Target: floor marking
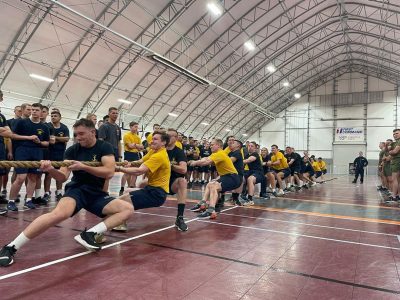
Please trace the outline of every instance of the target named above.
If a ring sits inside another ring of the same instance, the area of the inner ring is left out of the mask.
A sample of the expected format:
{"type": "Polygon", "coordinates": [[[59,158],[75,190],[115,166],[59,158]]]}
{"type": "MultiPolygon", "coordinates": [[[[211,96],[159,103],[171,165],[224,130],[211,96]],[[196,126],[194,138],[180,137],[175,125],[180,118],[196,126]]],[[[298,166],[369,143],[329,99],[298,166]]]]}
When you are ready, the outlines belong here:
{"type": "MultiPolygon", "coordinates": [[[[15,272],[8,274],[0,276],[0,281],[9,278],[13,277],[30,272],[63,262],[76,258],[92,253],[92,251],[87,251],[79,253],[59,259],[45,263],[32,267],[15,272]]],[[[171,226],[164,227],[150,232],[135,236],[106,245],[101,248],[106,249],[118,245],[143,237],[156,233],[170,229],[175,227],[175,225],[169,225],[171,226]]],[[[185,222],[188,223],[197,220],[197,218],[193,218],[185,222]]],[[[236,208],[232,207],[222,211],[226,211],[236,208]]]]}
{"type": "Polygon", "coordinates": [[[343,219],[347,220],[360,221],[374,223],[386,224],[395,225],[400,225],[400,221],[389,220],[379,219],[368,218],[337,215],[323,213],[311,212],[299,210],[282,209],[278,208],[271,208],[254,205],[250,207],[246,207],[246,209],[252,209],[268,211],[275,212],[280,212],[294,214],[298,214],[314,216],[330,218],[343,219]]]}
{"type": "Polygon", "coordinates": [[[269,221],[280,222],[296,224],[322,228],[335,229],[349,231],[367,233],[380,235],[391,236],[395,236],[399,237],[398,235],[378,232],[374,232],[361,230],[345,228],[341,227],[330,226],[313,224],[301,222],[292,221],[288,221],[275,219],[259,217],[248,216],[242,215],[225,213],[221,213],[221,215],[235,216],[240,217],[256,219],[268,220],[269,221]]]}
{"type": "Polygon", "coordinates": [[[296,233],[292,233],[283,231],[268,229],[255,227],[239,225],[225,223],[219,222],[208,221],[206,220],[197,219],[196,221],[201,222],[219,225],[248,229],[278,233],[295,236],[308,238],[325,240],[343,243],[353,244],[366,246],[380,248],[396,250],[400,250],[400,248],[372,244],[356,242],[343,240],[328,238],[309,235],[307,235],[296,233]]]}

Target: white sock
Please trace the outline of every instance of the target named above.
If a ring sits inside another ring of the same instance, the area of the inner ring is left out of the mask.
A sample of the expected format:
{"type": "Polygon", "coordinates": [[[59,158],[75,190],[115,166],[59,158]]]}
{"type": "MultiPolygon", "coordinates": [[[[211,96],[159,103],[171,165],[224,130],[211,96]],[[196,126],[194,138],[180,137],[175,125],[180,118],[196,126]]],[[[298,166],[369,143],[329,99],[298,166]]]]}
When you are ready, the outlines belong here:
{"type": "Polygon", "coordinates": [[[21,248],[24,244],[25,244],[30,240],[25,236],[26,235],[22,232],[16,239],[6,246],[15,246],[15,247],[17,250],[21,248]]]}
{"type": "Polygon", "coordinates": [[[35,192],[35,198],[36,198],[40,197],[41,193],[41,189],[36,189],[35,192]]]}
{"type": "Polygon", "coordinates": [[[45,192],[44,195],[50,195],[50,192],[45,192]]]}
{"type": "Polygon", "coordinates": [[[98,224],[91,228],[86,231],[90,232],[94,232],[98,234],[99,234],[103,233],[107,231],[107,228],[104,222],[102,222],[98,224]]]}
{"type": "Polygon", "coordinates": [[[56,193],[58,194],[62,194],[62,190],[57,190],[56,193]]]}
{"type": "Polygon", "coordinates": [[[32,200],[32,198],[26,198],[26,202],[28,202],[32,200]]]}

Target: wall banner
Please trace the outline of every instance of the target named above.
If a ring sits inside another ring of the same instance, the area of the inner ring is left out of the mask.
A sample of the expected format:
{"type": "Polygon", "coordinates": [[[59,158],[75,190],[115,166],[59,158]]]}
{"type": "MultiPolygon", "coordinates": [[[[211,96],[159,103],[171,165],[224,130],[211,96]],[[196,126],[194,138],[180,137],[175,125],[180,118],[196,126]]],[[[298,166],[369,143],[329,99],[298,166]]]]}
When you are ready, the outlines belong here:
{"type": "Polygon", "coordinates": [[[364,129],[360,127],[339,127],[341,128],[336,128],[335,135],[335,142],[364,142],[364,129]]]}

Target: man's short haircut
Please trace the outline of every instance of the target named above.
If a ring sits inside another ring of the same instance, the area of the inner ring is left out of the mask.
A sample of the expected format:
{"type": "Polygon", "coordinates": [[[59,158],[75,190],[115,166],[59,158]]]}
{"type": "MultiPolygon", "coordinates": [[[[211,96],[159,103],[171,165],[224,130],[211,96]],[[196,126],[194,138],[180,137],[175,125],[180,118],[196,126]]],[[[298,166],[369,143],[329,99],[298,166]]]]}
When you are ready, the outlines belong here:
{"type": "Polygon", "coordinates": [[[109,115],[106,115],[102,118],[104,122],[108,119],[109,119],[109,115]]]}
{"type": "Polygon", "coordinates": [[[168,145],[170,140],[169,135],[167,133],[158,131],[156,132],[155,132],[153,136],[156,135],[160,135],[162,143],[163,142],[165,142],[165,145],[168,145]]]}
{"type": "Polygon", "coordinates": [[[43,106],[39,103],[34,103],[30,106],[35,107],[43,108],[41,107],[43,106]]]}
{"type": "Polygon", "coordinates": [[[167,133],[168,131],[172,131],[175,132],[178,136],[178,133],[176,129],[172,128],[168,128],[167,133]]]}
{"type": "Polygon", "coordinates": [[[75,128],[81,126],[86,127],[90,129],[95,129],[95,127],[92,121],[85,118],[81,118],[80,120],[76,121],[74,125],[73,124],[73,128],[75,128]]]}
{"type": "Polygon", "coordinates": [[[318,157],[319,160],[322,160],[322,157],[318,157]]]}
{"type": "Polygon", "coordinates": [[[252,144],[256,147],[257,147],[257,143],[254,141],[252,141],[248,144],[252,144]]]}
{"type": "Polygon", "coordinates": [[[117,111],[119,110],[115,107],[110,107],[108,110],[109,113],[114,110],[118,110],[117,111]]]}
{"type": "Polygon", "coordinates": [[[137,125],[139,125],[138,122],[133,121],[129,123],[130,128],[131,127],[137,125]]]}
{"type": "Polygon", "coordinates": [[[58,111],[53,111],[52,110],[51,115],[56,114],[61,118],[61,113],[58,111]]]}
{"type": "Polygon", "coordinates": [[[24,110],[25,110],[27,106],[31,106],[32,105],[28,103],[24,103],[21,105],[21,109],[24,110]]]}
{"type": "Polygon", "coordinates": [[[97,114],[92,113],[88,113],[86,117],[86,119],[90,119],[94,116],[98,117],[95,115],[97,114]]]}
{"type": "Polygon", "coordinates": [[[151,133],[150,132],[146,132],[145,135],[146,139],[151,133]]]}
{"type": "Polygon", "coordinates": [[[223,148],[223,141],[221,139],[215,138],[214,141],[220,148],[223,148]]]}
{"type": "Polygon", "coordinates": [[[153,124],[153,130],[155,126],[156,128],[156,126],[161,127],[161,125],[157,124],[153,124]]]}
{"type": "Polygon", "coordinates": [[[272,147],[270,148],[274,147],[278,149],[280,148],[275,144],[274,144],[270,146],[272,147]]]}
{"type": "Polygon", "coordinates": [[[41,108],[43,109],[41,110],[46,109],[47,113],[49,111],[49,107],[44,105],[43,104],[41,108]]]}

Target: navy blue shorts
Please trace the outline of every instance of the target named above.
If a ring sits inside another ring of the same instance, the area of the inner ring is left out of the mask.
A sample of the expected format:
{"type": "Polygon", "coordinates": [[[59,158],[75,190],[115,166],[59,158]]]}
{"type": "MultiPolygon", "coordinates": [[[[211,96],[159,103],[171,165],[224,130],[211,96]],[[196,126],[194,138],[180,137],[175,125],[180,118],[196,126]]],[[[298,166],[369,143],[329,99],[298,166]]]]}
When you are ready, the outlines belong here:
{"type": "Polygon", "coordinates": [[[76,207],[72,216],[79,212],[82,208],[86,210],[101,218],[106,217],[102,212],[105,206],[116,198],[109,196],[109,194],[103,191],[93,187],[86,185],[71,185],[70,183],[65,186],[65,192],[63,197],[69,197],[74,199],[76,203],[76,207]]]}
{"type": "Polygon", "coordinates": [[[284,175],[283,179],[284,179],[290,176],[291,174],[291,170],[288,168],[284,169],[278,170],[273,170],[273,172],[277,174],[279,173],[283,173],[284,175]]]}
{"type": "Polygon", "coordinates": [[[164,204],[165,200],[166,200],[167,194],[163,189],[158,187],[147,186],[142,189],[130,192],[130,197],[135,210],[153,207],[158,207],[164,204]]]}
{"type": "Polygon", "coordinates": [[[211,165],[210,168],[210,172],[216,172],[216,168],[215,165],[211,165]]]}
{"type": "Polygon", "coordinates": [[[219,176],[221,177],[217,180],[220,184],[221,182],[221,189],[222,187],[221,193],[234,190],[240,187],[242,181],[242,177],[237,174],[226,174],[228,175],[219,176]]]}
{"type": "Polygon", "coordinates": [[[135,161],[140,159],[139,154],[138,152],[131,152],[125,151],[124,154],[124,160],[128,161],[130,162],[135,161]]]}
{"type": "Polygon", "coordinates": [[[208,166],[205,166],[199,167],[199,172],[206,173],[210,172],[210,166],[206,165],[208,166]]]}
{"type": "Polygon", "coordinates": [[[51,160],[50,157],[50,152],[48,148],[41,148],[43,152],[43,160],[51,160]]]}
{"type": "Polygon", "coordinates": [[[256,179],[256,184],[260,183],[264,180],[264,176],[261,171],[253,171],[251,169],[247,175],[246,179],[251,176],[255,177],[256,179]]]}
{"type": "Polygon", "coordinates": [[[119,160],[119,153],[118,148],[113,148],[114,152],[115,160],[117,163],[119,160]]]}
{"type": "Polygon", "coordinates": [[[315,174],[316,174],[315,178],[317,178],[321,177],[323,173],[321,172],[323,171],[316,171],[315,174]]]}
{"type": "MultiPolygon", "coordinates": [[[[5,145],[4,143],[0,143],[0,160],[6,160],[7,158],[5,145]]],[[[7,173],[7,169],[3,168],[0,168],[0,176],[5,175],[7,173]]]]}
{"type": "Polygon", "coordinates": [[[175,194],[172,190],[172,186],[174,182],[177,178],[183,178],[185,179],[184,175],[180,176],[173,175],[171,172],[171,174],[169,184],[169,195],[175,195],[175,194]]]}
{"type": "MultiPolygon", "coordinates": [[[[15,160],[18,161],[39,161],[43,159],[43,149],[41,148],[18,146],[18,147],[15,152],[15,160]]],[[[39,170],[41,169],[29,168],[15,168],[16,174],[24,174],[28,173],[33,174],[39,174],[43,173],[39,170]]]]}
{"type": "Polygon", "coordinates": [[[322,169],[322,174],[327,174],[327,169],[323,170],[322,169]]]}
{"type": "Polygon", "coordinates": [[[300,174],[301,172],[301,166],[291,166],[290,169],[291,174],[290,175],[294,176],[296,174],[300,174]]]}

